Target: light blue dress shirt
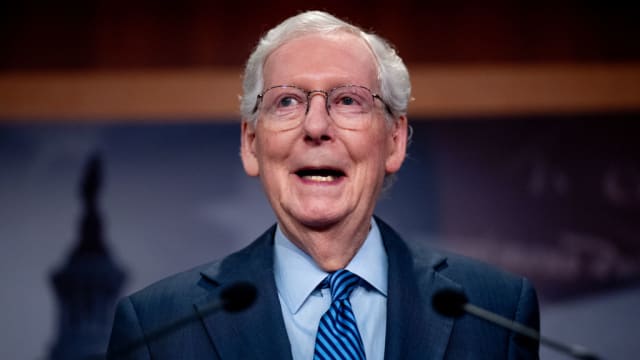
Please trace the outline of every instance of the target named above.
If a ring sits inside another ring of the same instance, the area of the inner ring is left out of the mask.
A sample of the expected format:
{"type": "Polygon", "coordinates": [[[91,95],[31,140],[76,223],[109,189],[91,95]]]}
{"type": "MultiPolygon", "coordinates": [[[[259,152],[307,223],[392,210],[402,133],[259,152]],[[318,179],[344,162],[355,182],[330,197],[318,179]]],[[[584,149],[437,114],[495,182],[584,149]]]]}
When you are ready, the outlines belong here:
{"type": "MultiPolygon", "coordinates": [[[[312,258],[287,239],[278,226],[276,231],[275,242],[274,274],[285,325],[291,345],[293,360],[309,360],[313,358],[317,328],[321,317],[328,309],[331,303],[330,289],[315,289],[328,274],[316,265],[312,258]]],[[[377,224],[372,218],[370,231],[362,246],[348,265],[346,269],[359,276],[368,283],[355,289],[350,298],[357,323],[365,348],[365,353],[368,360],[383,359],[385,350],[388,259],[377,224]]]]}

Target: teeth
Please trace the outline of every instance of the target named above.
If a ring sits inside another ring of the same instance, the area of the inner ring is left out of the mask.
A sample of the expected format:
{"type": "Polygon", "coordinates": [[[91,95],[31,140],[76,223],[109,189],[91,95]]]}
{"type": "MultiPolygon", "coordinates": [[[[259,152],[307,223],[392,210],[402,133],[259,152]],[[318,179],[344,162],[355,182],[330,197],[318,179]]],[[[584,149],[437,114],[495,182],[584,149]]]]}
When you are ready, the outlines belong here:
{"type": "Polygon", "coordinates": [[[312,181],[323,182],[330,182],[335,180],[335,177],[333,176],[325,176],[313,175],[309,175],[311,176],[306,176],[304,177],[312,181]]]}

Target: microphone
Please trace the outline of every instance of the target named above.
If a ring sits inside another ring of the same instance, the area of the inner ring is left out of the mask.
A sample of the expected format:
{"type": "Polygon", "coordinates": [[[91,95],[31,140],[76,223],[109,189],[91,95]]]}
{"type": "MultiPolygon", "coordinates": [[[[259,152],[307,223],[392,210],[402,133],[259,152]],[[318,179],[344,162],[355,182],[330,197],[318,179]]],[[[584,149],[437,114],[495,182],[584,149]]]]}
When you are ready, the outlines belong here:
{"type": "Polygon", "coordinates": [[[537,341],[555,350],[569,355],[577,359],[590,360],[600,360],[601,358],[592,352],[582,346],[578,345],[565,344],[560,342],[543,336],[537,331],[522,324],[499,315],[470,303],[464,293],[451,289],[444,289],[436,293],[432,299],[432,305],[435,310],[442,315],[455,318],[467,313],[489,322],[510,330],[516,333],[537,341]]]}
{"type": "Polygon", "coordinates": [[[245,310],[253,304],[257,296],[257,290],[255,286],[248,282],[237,282],[223,289],[220,294],[220,305],[226,312],[239,312],[245,310]]]}
{"type": "Polygon", "coordinates": [[[127,355],[148,342],[161,338],[198,319],[221,310],[232,313],[242,311],[248,308],[255,302],[257,295],[257,289],[252,283],[240,281],[232,284],[222,289],[219,295],[216,299],[200,309],[200,312],[186,317],[181,318],[151,331],[145,336],[134,341],[121,348],[117,349],[112,353],[107,354],[109,359],[116,359],[127,355]]]}

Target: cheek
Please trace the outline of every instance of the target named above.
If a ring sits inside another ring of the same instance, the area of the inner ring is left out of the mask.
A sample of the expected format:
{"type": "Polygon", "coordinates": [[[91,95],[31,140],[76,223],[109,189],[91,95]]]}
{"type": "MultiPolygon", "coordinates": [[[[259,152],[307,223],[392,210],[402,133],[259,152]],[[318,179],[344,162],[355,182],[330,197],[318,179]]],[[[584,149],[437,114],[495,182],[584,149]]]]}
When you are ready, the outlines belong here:
{"type": "Polygon", "coordinates": [[[283,163],[287,158],[291,151],[290,142],[281,134],[274,134],[266,132],[263,132],[257,141],[256,150],[260,164],[262,169],[267,170],[284,165],[283,163]]]}
{"type": "Polygon", "coordinates": [[[372,132],[373,133],[364,134],[351,142],[352,144],[351,150],[352,157],[356,160],[373,164],[380,164],[384,163],[385,154],[387,153],[388,142],[382,131],[372,132]]]}

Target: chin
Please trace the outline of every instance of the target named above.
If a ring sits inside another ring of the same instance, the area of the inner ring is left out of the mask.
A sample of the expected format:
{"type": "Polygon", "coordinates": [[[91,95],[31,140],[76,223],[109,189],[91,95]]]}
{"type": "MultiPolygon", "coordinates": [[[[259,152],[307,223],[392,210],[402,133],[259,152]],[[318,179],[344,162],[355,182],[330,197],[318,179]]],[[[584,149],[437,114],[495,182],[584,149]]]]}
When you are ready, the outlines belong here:
{"type": "Polygon", "coordinates": [[[340,214],[333,212],[328,212],[320,213],[316,212],[304,214],[300,214],[294,217],[294,221],[301,224],[305,227],[318,230],[322,230],[330,228],[334,225],[338,223],[346,217],[346,216],[340,214]]]}

